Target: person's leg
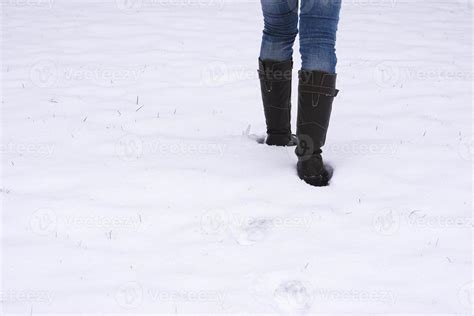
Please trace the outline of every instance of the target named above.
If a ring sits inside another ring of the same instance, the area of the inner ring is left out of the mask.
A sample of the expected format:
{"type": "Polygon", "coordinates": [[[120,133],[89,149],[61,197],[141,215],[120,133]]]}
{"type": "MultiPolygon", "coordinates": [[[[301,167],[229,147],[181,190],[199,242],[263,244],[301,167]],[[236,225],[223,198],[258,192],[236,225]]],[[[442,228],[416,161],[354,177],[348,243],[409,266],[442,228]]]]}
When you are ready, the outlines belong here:
{"type": "Polygon", "coordinates": [[[264,16],[264,27],[259,62],[259,74],[262,98],[267,128],[267,136],[265,143],[269,145],[286,146],[292,146],[296,145],[296,140],[291,132],[291,86],[293,62],[292,59],[293,49],[293,45],[298,32],[298,0],[261,0],[263,14],[264,16]]]}
{"type": "Polygon", "coordinates": [[[337,60],[335,51],[336,35],[339,19],[339,15],[341,7],[341,0],[302,0],[300,16],[300,51],[302,59],[302,69],[308,71],[320,71],[330,73],[335,73],[337,60]]]}
{"type": "Polygon", "coordinates": [[[264,27],[260,55],[260,60],[286,61],[292,58],[294,41],[298,33],[298,0],[260,0],[264,18],[264,27]]]}
{"type": "Polygon", "coordinates": [[[302,69],[299,74],[299,86],[298,109],[297,128],[298,146],[296,152],[298,159],[297,171],[300,178],[311,185],[318,186],[324,186],[328,184],[332,174],[324,165],[321,154],[325,142],[331,114],[333,101],[338,93],[336,89],[336,57],[335,50],[336,34],[341,4],[341,0],[302,0],[302,4],[300,16],[300,52],[302,56],[302,69]]]}

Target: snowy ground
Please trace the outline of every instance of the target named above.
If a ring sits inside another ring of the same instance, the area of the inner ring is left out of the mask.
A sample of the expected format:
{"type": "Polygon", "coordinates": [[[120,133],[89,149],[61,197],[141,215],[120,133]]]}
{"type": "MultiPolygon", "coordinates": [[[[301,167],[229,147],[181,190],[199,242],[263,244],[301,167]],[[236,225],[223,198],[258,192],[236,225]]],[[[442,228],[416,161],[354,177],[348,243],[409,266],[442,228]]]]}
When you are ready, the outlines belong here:
{"type": "Polygon", "coordinates": [[[195,313],[285,314],[470,314],[473,300],[472,266],[472,164],[474,159],[471,105],[472,91],[471,0],[344,0],[338,47],[341,97],[337,97],[325,158],[336,170],[330,187],[317,189],[305,185],[295,176],[295,158],[291,150],[264,147],[251,140],[265,130],[256,78],[257,56],[262,25],[258,1],[192,0],[93,1],[89,0],[2,0],[2,184],[2,302],[4,314],[195,313]]]}

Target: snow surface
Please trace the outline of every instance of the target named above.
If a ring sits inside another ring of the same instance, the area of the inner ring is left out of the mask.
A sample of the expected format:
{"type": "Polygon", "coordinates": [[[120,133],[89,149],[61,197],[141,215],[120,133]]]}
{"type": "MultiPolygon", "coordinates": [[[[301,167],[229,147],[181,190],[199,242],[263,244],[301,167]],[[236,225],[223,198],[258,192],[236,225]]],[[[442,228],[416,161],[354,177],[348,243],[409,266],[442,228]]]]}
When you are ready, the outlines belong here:
{"type": "Polygon", "coordinates": [[[314,188],[298,181],[292,149],[269,148],[253,141],[265,131],[256,73],[261,25],[259,1],[193,0],[2,0],[2,184],[2,305],[4,314],[50,315],[54,314],[227,313],[254,314],[470,314],[473,300],[472,265],[472,164],[474,159],[471,104],[472,92],[472,2],[468,0],[344,0],[338,44],[340,96],[336,100],[324,158],[336,169],[330,188],[314,188]]]}

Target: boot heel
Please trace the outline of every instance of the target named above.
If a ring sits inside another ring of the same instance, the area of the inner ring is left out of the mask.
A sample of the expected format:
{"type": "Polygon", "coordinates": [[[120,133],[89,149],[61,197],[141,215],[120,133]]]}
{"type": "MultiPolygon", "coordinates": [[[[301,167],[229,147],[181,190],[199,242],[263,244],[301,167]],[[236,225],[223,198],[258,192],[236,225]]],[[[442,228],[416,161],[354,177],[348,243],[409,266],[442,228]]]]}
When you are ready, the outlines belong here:
{"type": "Polygon", "coordinates": [[[289,147],[298,145],[297,144],[297,140],[295,136],[293,135],[270,135],[272,134],[268,135],[264,143],[270,146],[287,146],[289,147]]]}

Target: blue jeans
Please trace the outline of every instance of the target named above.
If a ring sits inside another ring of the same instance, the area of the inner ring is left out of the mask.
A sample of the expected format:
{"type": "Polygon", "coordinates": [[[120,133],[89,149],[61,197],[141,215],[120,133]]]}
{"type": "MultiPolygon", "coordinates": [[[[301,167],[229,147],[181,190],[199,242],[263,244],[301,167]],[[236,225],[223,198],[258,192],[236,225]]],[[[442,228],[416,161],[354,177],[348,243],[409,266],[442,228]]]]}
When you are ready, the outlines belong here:
{"type": "Polygon", "coordinates": [[[335,73],[337,60],[335,51],[336,35],[341,5],[341,0],[301,0],[301,5],[299,16],[298,13],[299,5],[298,0],[261,0],[262,9],[264,17],[264,28],[260,55],[260,59],[265,60],[285,61],[291,59],[293,54],[293,45],[298,32],[298,18],[299,20],[299,28],[300,52],[302,60],[302,70],[312,71],[316,70],[331,73],[335,73]]]}

